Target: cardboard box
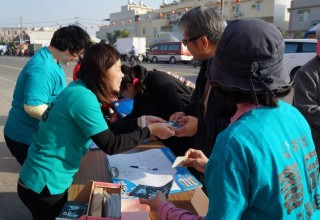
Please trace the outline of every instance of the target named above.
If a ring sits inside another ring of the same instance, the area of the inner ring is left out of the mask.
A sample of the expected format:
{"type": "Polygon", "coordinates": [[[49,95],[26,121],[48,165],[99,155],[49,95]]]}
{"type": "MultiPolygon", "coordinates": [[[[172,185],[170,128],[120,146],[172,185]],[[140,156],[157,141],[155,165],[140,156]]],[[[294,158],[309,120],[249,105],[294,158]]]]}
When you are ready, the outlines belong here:
{"type": "Polygon", "coordinates": [[[208,212],[209,200],[208,198],[203,191],[198,185],[195,190],[195,192],[192,198],[191,203],[198,214],[200,216],[206,216],[207,212],[208,212]]]}
{"type": "MultiPolygon", "coordinates": [[[[89,211],[90,213],[90,208],[92,204],[92,199],[94,191],[98,188],[102,188],[110,194],[112,193],[116,193],[120,195],[121,191],[121,187],[120,184],[101,182],[90,181],[89,183],[84,186],[84,187],[74,200],[74,201],[79,202],[84,202],[88,203],[88,207],[87,214],[81,217],[79,220],[120,220],[118,219],[106,218],[95,216],[90,216],[89,211]]],[[[149,216],[150,207],[144,204],[140,204],[139,199],[135,199],[131,200],[127,199],[121,199],[121,220],[137,220],[135,219],[144,220],[148,220],[149,216]]]]}

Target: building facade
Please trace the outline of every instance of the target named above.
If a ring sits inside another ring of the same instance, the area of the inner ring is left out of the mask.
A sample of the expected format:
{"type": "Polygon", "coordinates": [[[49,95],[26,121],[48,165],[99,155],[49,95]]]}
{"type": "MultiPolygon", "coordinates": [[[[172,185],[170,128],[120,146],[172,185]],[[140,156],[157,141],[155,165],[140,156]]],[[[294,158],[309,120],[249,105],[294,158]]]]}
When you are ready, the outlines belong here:
{"type": "Polygon", "coordinates": [[[178,27],[179,20],[186,12],[192,8],[202,5],[215,8],[220,13],[222,13],[227,22],[229,22],[235,19],[258,18],[273,23],[281,30],[288,31],[289,27],[289,20],[290,16],[288,8],[290,8],[291,0],[207,0],[175,0],[169,3],[165,0],[163,2],[159,9],[153,9],[145,5],[141,2],[138,4],[129,0],[127,5],[121,7],[121,12],[114,13],[110,14],[110,24],[101,27],[96,36],[101,39],[106,39],[106,33],[113,33],[114,30],[128,30],[131,37],[147,37],[147,45],[151,45],[156,42],[181,40],[182,37],[178,27]]]}
{"type": "Polygon", "coordinates": [[[288,10],[290,13],[290,15],[289,32],[295,32],[299,31],[304,32],[308,30],[319,23],[320,23],[320,1],[318,0],[295,0],[291,2],[291,6],[288,10]]]}
{"type": "Polygon", "coordinates": [[[20,38],[23,38],[27,30],[27,28],[22,28],[16,27],[18,28],[12,27],[2,27],[0,33],[0,41],[5,42],[14,41],[14,39],[20,36],[20,38]]]}

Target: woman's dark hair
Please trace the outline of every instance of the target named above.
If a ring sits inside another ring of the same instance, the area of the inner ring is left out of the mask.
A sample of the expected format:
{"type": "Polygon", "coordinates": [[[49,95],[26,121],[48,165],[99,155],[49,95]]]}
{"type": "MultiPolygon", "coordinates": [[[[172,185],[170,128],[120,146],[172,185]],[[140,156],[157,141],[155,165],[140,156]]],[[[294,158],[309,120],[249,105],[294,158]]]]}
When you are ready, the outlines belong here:
{"type": "Polygon", "coordinates": [[[72,54],[77,53],[84,49],[91,43],[91,39],[87,32],[81,28],[75,25],[69,25],[71,26],[63,27],[54,32],[54,34],[51,40],[50,46],[52,46],[61,51],[63,51],[67,50],[72,54]]]}
{"type": "Polygon", "coordinates": [[[85,52],[79,72],[77,74],[78,78],[84,81],[85,85],[95,94],[100,102],[104,104],[109,103],[114,96],[113,92],[108,84],[112,80],[108,74],[108,70],[120,59],[120,55],[118,51],[112,46],[108,44],[93,44],[88,47],[85,52]]]}
{"type": "MultiPolygon", "coordinates": [[[[251,94],[247,93],[243,93],[236,91],[228,91],[218,87],[213,87],[212,89],[216,90],[217,92],[218,93],[223,95],[226,99],[227,103],[231,105],[248,102],[248,101],[251,103],[255,103],[253,98],[251,94]]],[[[258,101],[259,104],[262,105],[272,107],[277,107],[278,105],[278,100],[276,97],[268,95],[269,94],[256,94],[258,101]]]]}
{"type": "Polygon", "coordinates": [[[137,92],[137,94],[141,94],[144,93],[146,86],[144,82],[145,77],[145,73],[146,69],[139,65],[137,65],[133,67],[132,68],[127,65],[122,65],[121,68],[121,70],[124,75],[124,76],[122,79],[120,87],[120,92],[127,89],[127,84],[129,83],[133,84],[133,85],[137,92]]]}

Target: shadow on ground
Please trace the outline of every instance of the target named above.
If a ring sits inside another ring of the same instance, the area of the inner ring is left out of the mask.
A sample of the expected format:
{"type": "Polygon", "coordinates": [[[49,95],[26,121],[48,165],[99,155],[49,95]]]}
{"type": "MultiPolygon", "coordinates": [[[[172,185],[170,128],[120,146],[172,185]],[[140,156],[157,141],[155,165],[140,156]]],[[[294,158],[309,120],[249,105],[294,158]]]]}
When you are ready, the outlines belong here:
{"type": "Polygon", "coordinates": [[[6,121],[7,121],[7,116],[0,116],[0,126],[4,126],[6,121]]]}
{"type": "Polygon", "coordinates": [[[32,220],[32,217],[29,211],[21,201],[16,192],[1,192],[0,195],[0,210],[1,215],[0,219],[3,220],[32,220]]]}
{"type": "Polygon", "coordinates": [[[11,154],[8,149],[5,142],[0,142],[0,172],[9,173],[19,173],[20,167],[20,166],[16,160],[11,154]]]}

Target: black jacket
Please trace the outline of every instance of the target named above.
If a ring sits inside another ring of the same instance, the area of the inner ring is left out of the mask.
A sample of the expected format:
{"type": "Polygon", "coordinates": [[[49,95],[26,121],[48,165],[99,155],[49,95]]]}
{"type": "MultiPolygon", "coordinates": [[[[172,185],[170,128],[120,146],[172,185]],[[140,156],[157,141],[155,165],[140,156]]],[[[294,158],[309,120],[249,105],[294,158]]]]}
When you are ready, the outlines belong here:
{"type": "Polygon", "coordinates": [[[214,89],[211,89],[208,101],[207,108],[205,116],[202,115],[203,107],[200,101],[204,91],[205,84],[207,79],[206,75],[207,67],[207,61],[203,61],[199,74],[196,81],[196,87],[194,92],[192,96],[190,105],[186,108],[184,112],[188,115],[194,116],[198,118],[198,130],[197,134],[193,138],[193,148],[199,149],[203,151],[207,157],[209,157],[214,146],[217,135],[222,131],[228,126],[230,122],[230,118],[234,115],[237,109],[235,105],[232,106],[227,104],[225,99],[222,95],[217,93],[214,89]]]}
{"type": "Polygon", "coordinates": [[[139,117],[143,115],[152,115],[160,117],[164,119],[164,120],[168,120],[171,115],[172,114],[179,111],[183,111],[184,108],[190,104],[191,96],[191,91],[188,87],[184,85],[177,79],[164,72],[160,71],[148,71],[144,68],[145,74],[144,72],[145,77],[144,81],[146,86],[146,88],[143,94],[138,94],[134,99],[134,104],[132,112],[123,119],[135,118],[139,117]]]}

